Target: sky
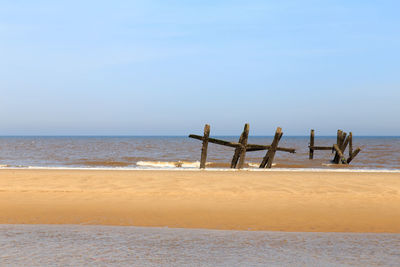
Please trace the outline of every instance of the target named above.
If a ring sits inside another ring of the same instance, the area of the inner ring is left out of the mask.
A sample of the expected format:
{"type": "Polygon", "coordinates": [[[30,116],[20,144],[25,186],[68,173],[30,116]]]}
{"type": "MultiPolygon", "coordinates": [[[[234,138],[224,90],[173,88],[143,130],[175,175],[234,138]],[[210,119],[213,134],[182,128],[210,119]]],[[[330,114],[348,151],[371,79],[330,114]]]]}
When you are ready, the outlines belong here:
{"type": "Polygon", "coordinates": [[[276,127],[281,126],[285,135],[307,135],[312,127],[318,135],[335,135],[338,128],[359,135],[400,135],[400,1],[343,0],[309,1],[229,1],[225,0],[159,1],[148,0],[144,1],[54,1],[0,0],[0,135],[183,135],[202,132],[205,123],[211,124],[211,135],[239,135],[245,122],[250,123],[250,135],[272,135],[276,127]]]}

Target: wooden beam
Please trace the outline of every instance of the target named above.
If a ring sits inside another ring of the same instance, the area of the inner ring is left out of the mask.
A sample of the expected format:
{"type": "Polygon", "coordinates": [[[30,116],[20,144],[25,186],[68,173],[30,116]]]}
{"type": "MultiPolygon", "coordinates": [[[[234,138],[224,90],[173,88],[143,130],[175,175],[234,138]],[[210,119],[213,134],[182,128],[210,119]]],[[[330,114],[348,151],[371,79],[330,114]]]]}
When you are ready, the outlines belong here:
{"type": "Polygon", "coordinates": [[[358,154],[361,150],[360,148],[357,148],[347,160],[347,163],[350,163],[358,154]]]}
{"type": "Polygon", "coordinates": [[[244,127],[243,136],[242,143],[241,141],[242,146],[240,149],[239,165],[238,166],[239,169],[243,168],[245,160],[245,156],[247,148],[247,145],[249,133],[249,125],[247,122],[244,127]]]}
{"type": "MultiPolygon", "coordinates": [[[[272,146],[268,145],[260,145],[248,144],[247,146],[247,150],[245,151],[249,152],[265,150],[267,150],[272,146]]],[[[279,151],[291,153],[295,153],[296,151],[295,149],[291,148],[289,148],[277,147],[277,151],[279,151]]]]}
{"type": "Polygon", "coordinates": [[[282,130],[280,127],[278,127],[275,133],[275,134],[271,147],[267,152],[262,161],[259,167],[260,168],[266,168],[264,167],[270,168],[272,167],[272,163],[276,152],[279,141],[283,135],[282,130]]]}
{"type": "Polygon", "coordinates": [[[202,144],[201,156],[200,165],[200,169],[205,169],[206,163],[207,153],[209,138],[210,131],[210,127],[207,123],[204,128],[204,135],[202,139],[203,143],[202,144]]]}
{"type": "Polygon", "coordinates": [[[309,159],[313,159],[314,151],[313,146],[314,148],[314,131],[312,128],[310,135],[309,151],[309,159]]]}
{"type": "MultiPolygon", "coordinates": [[[[219,139],[214,138],[210,138],[208,139],[209,143],[212,143],[225,146],[236,148],[241,146],[241,144],[236,142],[231,142],[219,139]]],[[[246,151],[249,152],[264,150],[268,150],[271,146],[270,145],[266,145],[248,144],[247,147],[246,151]]],[[[292,148],[285,148],[279,147],[278,146],[277,151],[281,151],[285,152],[294,153],[296,152],[296,150],[292,148]]],[[[187,137],[202,141],[203,140],[203,136],[195,135],[196,134],[191,134],[187,137]]]]}
{"type": "MultiPolygon", "coordinates": [[[[239,147],[242,145],[239,143],[226,141],[218,139],[212,138],[208,138],[208,142],[211,143],[219,144],[220,145],[232,147],[237,148],[235,147],[239,147]]],[[[203,136],[196,135],[192,134],[190,134],[189,137],[195,139],[203,141],[203,136]]]]}
{"type": "Polygon", "coordinates": [[[312,146],[311,148],[310,146],[310,150],[312,148],[314,150],[333,150],[333,146],[312,146]]]}
{"type": "Polygon", "coordinates": [[[339,159],[338,163],[341,164],[347,164],[347,161],[345,157],[344,157],[342,152],[337,144],[334,144],[333,147],[337,154],[339,159]]]}
{"type": "Polygon", "coordinates": [[[277,149],[275,150],[279,151],[291,153],[294,154],[292,153],[296,153],[296,150],[291,148],[287,148],[277,147],[277,149]]]}

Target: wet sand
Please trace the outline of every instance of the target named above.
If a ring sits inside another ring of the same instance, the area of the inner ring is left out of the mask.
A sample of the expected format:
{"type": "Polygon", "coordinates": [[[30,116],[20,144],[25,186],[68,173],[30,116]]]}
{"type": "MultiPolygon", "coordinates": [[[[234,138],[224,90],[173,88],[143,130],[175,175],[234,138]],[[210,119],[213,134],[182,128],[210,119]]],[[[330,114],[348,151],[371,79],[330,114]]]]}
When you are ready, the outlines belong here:
{"type": "Polygon", "coordinates": [[[0,224],[79,224],[147,226],[183,228],[192,228],[310,232],[375,232],[400,233],[400,173],[332,172],[262,172],[240,171],[236,172],[210,171],[142,171],[112,170],[108,171],[96,170],[0,170],[0,224]]]}
{"type": "Polygon", "coordinates": [[[400,261],[400,234],[348,233],[306,233],[251,231],[159,228],[153,227],[57,225],[17,225],[0,225],[0,264],[7,266],[191,266],[300,266],[397,266],[400,261]]]}

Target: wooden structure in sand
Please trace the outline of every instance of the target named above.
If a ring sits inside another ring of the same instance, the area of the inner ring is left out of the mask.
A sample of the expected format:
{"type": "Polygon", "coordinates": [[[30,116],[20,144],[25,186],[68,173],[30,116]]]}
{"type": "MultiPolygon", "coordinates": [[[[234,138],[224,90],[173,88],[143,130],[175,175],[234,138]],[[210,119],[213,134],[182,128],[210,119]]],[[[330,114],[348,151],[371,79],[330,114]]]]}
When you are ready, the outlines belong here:
{"type": "Polygon", "coordinates": [[[248,144],[249,128],[249,124],[245,124],[244,129],[240,137],[238,142],[231,142],[219,139],[211,138],[209,137],[210,133],[210,127],[207,123],[204,128],[204,132],[203,136],[191,134],[188,137],[203,141],[202,142],[202,148],[201,153],[200,168],[204,169],[206,165],[207,152],[208,148],[208,143],[212,143],[224,146],[235,148],[234,154],[231,163],[231,168],[236,168],[240,169],[243,168],[245,160],[246,152],[258,151],[263,150],[268,150],[262,161],[259,168],[271,168],[275,155],[276,151],[280,151],[292,153],[295,153],[295,149],[289,148],[278,147],[278,144],[283,134],[282,129],[278,127],[271,145],[266,145],[248,144]]]}
{"type": "Polygon", "coordinates": [[[309,151],[309,159],[313,159],[315,149],[316,150],[331,150],[332,152],[336,152],[334,158],[332,162],[336,164],[349,164],[357,155],[362,149],[358,148],[353,151],[352,136],[351,131],[347,137],[347,133],[340,130],[337,131],[337,142],[331,146],[314,146],[314,130],[311,130],[310,136],[309,151]],[[345,150],[349,145],[349,156],[347,159],[344,155],[345,150]]]}

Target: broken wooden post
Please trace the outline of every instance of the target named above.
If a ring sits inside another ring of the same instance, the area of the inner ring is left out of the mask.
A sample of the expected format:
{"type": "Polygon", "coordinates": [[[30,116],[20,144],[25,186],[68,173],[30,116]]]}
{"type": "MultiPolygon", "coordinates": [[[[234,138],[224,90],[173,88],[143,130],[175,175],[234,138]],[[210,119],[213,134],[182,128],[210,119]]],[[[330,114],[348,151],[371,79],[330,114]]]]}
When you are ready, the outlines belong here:
{"type": "Polygon", "coordinates": [[[314,144],[314,131],[312,128],[310,135],[309,151],[309,159],[313,159],[314,149],[313,150],[314,144]]]}
{"type": "MultiPolygon", "coordinates": [[[[338,130],[337,143],[337,145],[341,151],[345,151],[341,149],[344,143],[347,133],[343,132],[342,130],[338,130]]],[[[338,153],[336,152],[334,157],[333,162],[337,164],[339,163],[340,157],[338,153]]]]}
{"type": "Polygon", "coordinates": [[[338,156],[338,162],[336,163],[341,164],[347,164],[347,161],[342,152],[337,144],[334,144],[333,147],[336,152],[338,156]]]}
{"type": "Polygon", "coordinates": [[[202,144],[201,156],[200,165],[200,169],[205,169],[206,163],[207,154],[208,144],[210,131],[210,127],[207,123],[204,128],[204,135],[202,141],[203,141],[202,144]]]}
{"type": "Polygon", "coordinates": [[[276,152],[279,141],[283,135],[282,130],[280,127],[278,127],[275,134],[273,141],[270,148],[267,152],[262,161],[259,167],[260,168],[270,168],[272,167],[272,163],[276,152]]]}
{"type": "Polygon", "coordinates": [[[348,136],[347,136],[346,132],[341,131],[343,130],[338,130],[337,133],[337,139],[336,144],[331,147],[329,146],[316,146],[315,147],[313,138],[314,140],[313,130],[311,130],[310,143],[309,147],[310,151],[310,157],[308,158],[312,159],[311,154],[311,152],[313,152],[316,150],[332,150],[332,152],[335,152],[335,156],[333,160],[331,161],[337,164],[349,164],[354,158],[361,150],[358,148],[353,153],[352,133],[350,132],[348,136]],[[349,147],[349,158],[346,160],[344,156],[344,153],[347,147],[348,145],[349,147]]]}

